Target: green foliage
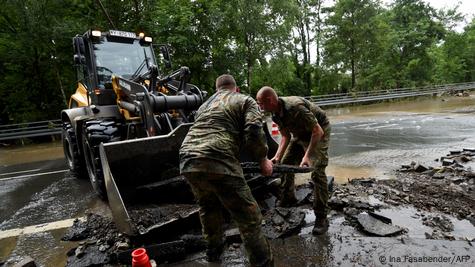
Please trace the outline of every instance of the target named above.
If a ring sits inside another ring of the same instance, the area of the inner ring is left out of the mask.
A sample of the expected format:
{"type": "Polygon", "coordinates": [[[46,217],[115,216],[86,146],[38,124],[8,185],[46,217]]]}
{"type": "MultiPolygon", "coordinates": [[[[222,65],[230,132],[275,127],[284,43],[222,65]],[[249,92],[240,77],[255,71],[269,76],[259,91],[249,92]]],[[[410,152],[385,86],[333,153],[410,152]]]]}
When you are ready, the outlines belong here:
{"type": "Polygon", "coordinates": [[[424,85],[430,81],[434,65],[432,59],[429,54],[429,49],[444,37],[445,29],[440,21],[436,10],[421,0],[396,0],[391,8],[387,13],[388,21],[391,31],[389,38],[390,45],[385,51],[386,62],[384,63],[386,67],[392,74],[391,76],[397,81],[396,87],[404,87],[424,85]]]}
{"type": "MultiPolygon", "coordinates": [[[[212,0],[101,0],[113,26],[103,12],[97,0],[3,0],[0,12],[0,123],[30,121],[57,118],[67,99],[76,89],[75,71],[72,65],[72,53],[71,38],[90,29],[108,30],[114,27],[121,30],[145,33],[154,38],[154,43],[172,45],[173,70],[183,65],[188,66],[192,73],[192,83],[209,92],[213,92],[215,77],[226,72],[234,75],[243,92],[253,95],[264,85],[274,86],[280,95],[301,95],[335,93],[422,85],[432,83],[450,83],[475,81],[475,19],[461,32],[454,32],[454,25],[463,18],[456,9],[436,10],[421,0],[396,0],[386,10],[380,0],[288,0],[238,0],[234,1],[212,0]]],[[[161,67],[162,72],[172,72],[161,67]]]]}

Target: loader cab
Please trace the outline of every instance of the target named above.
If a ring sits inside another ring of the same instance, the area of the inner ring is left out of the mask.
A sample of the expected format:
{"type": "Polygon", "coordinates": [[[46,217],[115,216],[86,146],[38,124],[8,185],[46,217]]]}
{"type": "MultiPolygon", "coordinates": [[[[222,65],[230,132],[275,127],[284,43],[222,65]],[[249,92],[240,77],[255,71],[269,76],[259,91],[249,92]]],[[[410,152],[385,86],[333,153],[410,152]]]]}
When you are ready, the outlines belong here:
{"type": "Polygon", "coordinates": [[[112,30],[106,32],[94,31],[88,31],[84,35],[74,37],[73,42],[75,52],[74,59],[77,71],[77,76],[78,80],[87,90],[91,104],[98,105],[112,105],[116,104],[116,97],[112,87],[112,75],[119,76],[127,79],[131,79],[148,71],[148,67],[152,65],[157,65],[152,45],[152,39],[141,34],[137,35],[135,33],[112,30]]]}

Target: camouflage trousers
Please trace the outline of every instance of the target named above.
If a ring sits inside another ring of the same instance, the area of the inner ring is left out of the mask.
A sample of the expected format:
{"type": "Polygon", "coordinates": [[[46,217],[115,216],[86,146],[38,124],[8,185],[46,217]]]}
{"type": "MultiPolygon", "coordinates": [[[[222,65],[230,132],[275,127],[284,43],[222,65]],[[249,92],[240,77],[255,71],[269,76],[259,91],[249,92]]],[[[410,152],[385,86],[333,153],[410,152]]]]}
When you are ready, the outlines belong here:
{"type": "Polygon", "coordinates": [[[208,243],[208,247],[217,247],[223,243],[224,230],[223,227],[224,220],[222,211],[224,207],[230,214],[233,221],[237,224],[250,262],[252,266],[260,266],[269,262],[272,258],[272,253],[268,241],[264,236],[261,229],[262,216],[258,204],[252,195],[249,187],[243,177],[239,177],[206,173],[202,172],[195,172],[191,173],[183,173],[189,183],[200,207],[200,217],[203,234],[208,243]]]}
{"type": "MultiPolygon", "coordinates": [[[[329,123],[327,126],[323,127],[324,135],[322,139],[317,143],[314,151],[313,152],[313,164],[314,170],[311,174],[311,178],[314,184],[314,198],[313,207],[316,217],[326,216],[329,210],[328,205],[328,199],[329,197],[327,181],[325,170],[328,164],[328,151],[331,128],[329,123]]],[[[282,164],[299,165],[305,153],[305,147],[309,144],[304,144],[296,140],[291,140],[287,148],[281,161],[282,164]]],[[[295,197],[295,174],[284,174],[281,179],[281,191],[283,199],[295,197]]]]}

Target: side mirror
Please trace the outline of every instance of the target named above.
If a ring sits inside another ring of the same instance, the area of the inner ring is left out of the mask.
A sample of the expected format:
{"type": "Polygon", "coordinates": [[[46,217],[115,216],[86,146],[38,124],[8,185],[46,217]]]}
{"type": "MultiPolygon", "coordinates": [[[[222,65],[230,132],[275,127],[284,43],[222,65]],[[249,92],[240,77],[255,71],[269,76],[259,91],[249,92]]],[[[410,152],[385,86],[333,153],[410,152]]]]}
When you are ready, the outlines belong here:
{"type": "Polygon", "coordinates": [[[84,41],[82,37],[78,35],[73,38],[73,44],[75,53],[78,54],[82,55],[85,54],[85,46],[84,41]]]}
{"type": "Polygon", "coordinates": [[[171,63],[171,59],[169,51],[167,45],[164,45],[160,46],[160,51],[163,57],[165,66],[166,68],[170,68],[172,67],[171,63]]]}
{"type": "Polygon", "coordinates": [[[75,66],[82,65],[80,64],[85,64],[85,57],[82,55],[78,54],[74,54],[73,57],[73,61],[75,66]]]}

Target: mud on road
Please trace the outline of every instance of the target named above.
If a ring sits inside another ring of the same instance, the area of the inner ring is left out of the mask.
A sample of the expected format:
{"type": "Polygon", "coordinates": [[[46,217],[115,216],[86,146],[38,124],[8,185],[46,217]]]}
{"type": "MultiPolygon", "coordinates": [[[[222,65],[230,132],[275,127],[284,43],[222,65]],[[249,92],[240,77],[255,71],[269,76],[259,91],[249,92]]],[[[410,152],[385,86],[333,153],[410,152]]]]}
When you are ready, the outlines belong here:
{"type": "MultiPolygon", "coordinates": [[[[453,151],[434,160],[433,166],[423,166],[415,161],[402,166],[396,173],[396,179],[380,180],[375,177],[362,177],[353,179],[344,184],[335,184],[329,204],[332,209],[330,216],[331,225],[329,233],[315,238],[310,234],[314,219],[311,204],[313,200],[310,182],[297,187],[298,206],[293,208],[278,208],[274,206],[276,198],[270,194],[259,201],[263,212],[263,231],[270,240],[278,266],[292,266],[311,263],[322,265],[377,265],[382,263],[377,259],[387,251],[381,248],[392,248],[400,254],[415,253],[419,255],[428,255],[434,247],[453,255],[469,256],[473,260],[464,262],[470,266],[475,261],[475,250],[473,244],[475,240],[475,177],[472,168],[475,157],[475,149],[464,149],[459,151],[453,151]]],[[[162,225],[167,234],[160,230],[147,237],[127,236],[119,232],[110,218],[95,214],[88,214],[85,221],[77,220],[64,236],[62,240],[79,241],[79,245],[68,252],[67,266],[86,266],[99,265],[114,266],[131,263],[130,252],[135,248],[144,246],[148,249],[150,257],[155,259],[161,264],[172,266],[208,266],[204,254],[206,243],[201,235],[197,205],[177,204],[132,211],[130,215],[137,231],[145,234],[155,225],[162,225]]],[[[247,262],[238,231],[228,218],[226,237],[227,248],[223,256],[223,266],[246,266],[247,262]]]]}
{"type": "MultiPolygon", "coordinates": [[[[423,166],[415,162],[404,165],[396,173],[397,179],[379,180],[374,177],[356,178],[345,184],[336,185],[329,203],[332,209],[330,233],[338,233],[319,245],[321,250],[326,246],[342,245],[346,237],[341,235],[346,232],[350,236],[360,236],[360,246],[371,248],[376,240],[384,245],[400,239],[418,237],[429,241],[405,241],[414,245],[420,242],[441,242],[435,240],[462,240],[471,243],[475,242],[475,184],[475,176],[470,166],[465,164],[475,161],[475,150],[466,149],[458,151],[454,151],[434,161],[434,166],[423,166]],[[418,222],[419,226],[404,225],[400,219],[399,208],[409,209],[411,219],[418,222]],[[389,236],[389,239],[365,239],[369,236],[389,236]],[[460,231],[461,222],[471,221],[469,227],[466,222],[460,231]],[[394,213],[386,212],[394,209],[394,213]]],[[[207,246],[200,234],[200,227],[195,205],[176,206],[163,208],[158,207],[131,214],[136,226],[142,230],[155,224],[171,220],[194,212],[195,222],[186,229],[180,229],[175,236],[171,235],[157,245],[147,244],[143,240],[125,236],[117,231],[110,219],[93,214],[89,214],[86,222],[77,222],[66,234],[65,239],[74,240],[83,239],[79,247],[69,251],[68,266],[82,266],[94,264],[126,264],[130,259],[130,252],[134,247],[143,246],[148,247],[152,256],[162,263],[177,263],[206,266],[203,251],[207,246]]],[[[263,230],[267,237],[272,240],[273,250],[278,251],[293,242],[297,236],[307,236],[313,224],[311,184],[305,184],[298,187],[298,208],[274,208],[275,196],[260,201],[264,215],[263,230]]],[[[238,230],[230,222],[226,236],[228,248],[223,259],[226,264],[233,266],[241,266],[246,263],[238,230]]],[[[297,242],[301,248],[293,248],[298,255],[282,257],[277,261],[304,259],[308,253],[304,248],[309,246],[305,238],[297,242]]],[[[313,258],[314,262],[321,263],[341,259],[337,263],[346,260],[335,255],[328,255],[322,258],[313,258]]],[[[346,252],[348,261],[352,256],[359,255],[361,264],[371,262],[364,258],[360,251],[349,249],[346,252]]],[[[456,253],[458,244],[453,242],[452,253],[456,253]]],[[[350,248],[352,240],[348,239],[346,245],[350,248]]]]}

